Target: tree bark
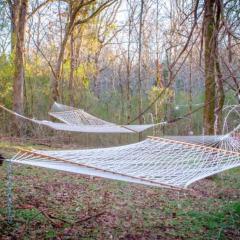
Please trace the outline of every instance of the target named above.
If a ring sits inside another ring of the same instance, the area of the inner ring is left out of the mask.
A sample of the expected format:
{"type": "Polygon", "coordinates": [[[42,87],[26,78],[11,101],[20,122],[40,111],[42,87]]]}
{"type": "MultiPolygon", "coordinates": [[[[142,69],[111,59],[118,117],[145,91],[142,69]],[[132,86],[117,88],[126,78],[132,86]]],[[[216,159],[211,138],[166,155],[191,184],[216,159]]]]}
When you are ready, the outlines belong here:
{"type": "Polygon", "coordinates": [[[127,84],[126,88],[127,100],[127,122],[129,122],[131,118],[131,90],[130,81],[131,65],[130,52],[131,42],[132,26],[132,16],[129,16],[128,31],[128,36],[127,53],[127,67],[126,76],[127,84]]]}
{"type": "Polygon", "coordinates": [[[24,102],[24,52],[25,34],[27,17],[28,1],[29,0],[24,0],[20,1],[15,1],[15,4],[13,6],[12,23],[13,27],[12,28],[12,45],[14,60],[13,59],[14,64],[14,68],[13,89],[13,110],[18,113],[22,115],[24,108],[23,104],[24,102]]]}
{"type": "Polygon", "coordinates": [[[228,38],[227,36],[228,42],[228,48],[227,46],[228,50],[228,59],[229,63],[232,63],[232,35],[231,37],[230,33],[228,33],[228,38]]]}
{"type": "Polygon", "coordinates": [[[216,84],[217,86],[217,98],[215,114],[215,134],[222,134],[223,116],[222,110],[224,105],[225,97],[223,83],[222,75],[220,67],[220,64],[218,60],[216,62],[217,80],[216,84]]]}
{"type": "Polygon", "coordinates": [[[205,68],[205,103],[203,125],[204,130],[204,134],[209,135],[214,134],[214,121],[215,99],[215,52],[216,42],[214,22],[214,6],[215,0],[205,0],[205,10],[203,22],[204,30],[204,46],[205,68]]]}
{"type": "Polygon", "coordinates": [[[65,50],[69,36],[69,35],[71,32],[69,29],[65,34],[63,41],[61,45],[60,50],[57,61],[55,69],[54,74],[52,77],[51,81],[52,91],[52,97],[53,101],[58,101],[59,99],[59,81],[61,76],[61,72],[62,64],[64,56],[65,50]]]}
{"type": "MultiPolygon", "coordinates": [[[[139,124],[142,124],[143,122],[143,118],[141,112],[142,114],[142,78],[141,74],[142,72],[142,37],[143,19],[143,10],[144,0],[141,0],[140,20],[139,27],[139,38],[138,61],[138,102],[139,124]]],[[[141,139],[141,136],[140,137],[141,139]]]]}
{"type": "MultiPolygon", "coordinates": [[[[24,109],[24,53],[25,35],[27,16],[28,4],[28,0],[15,0],[11,1],[9,0],[8,3],[11,16],[11,54],[13,58],[13,68],[14,66],[13,75],[13,111],[23,115],[24,109]]],[[[22,126],[19,122],[19,120],[15,115],[13,118],[13,125],[12,127],[17,135],[20,135],[22,126]]]]}
{"type": "MultiPolygon", "coordinates": [[[[193,100],[192,93],[192,65],[193,55],[192,50],[190,54],[189,58],[190,56],[189,69],[189,74],[188,91],[188,97],[189,113],[193,112],[192,111],[192,105],[193,101],[191,100],[193,100]]],[[[192,113],[190,116],[189,128],[189,132],[191,132],[193,129],[193,122],[192,113]]]]}
{"type": "Polygon", "coordinates": [[[223,78],[221,68],[219,53],[219,49],[218,38],[217,33],[219,32],[221,15],[221,9],[219,3],[216,7],[216,18],[215,16],[216,21],[215,25],[216,31],[215,37],[216,41],[215,46],[215,59],[216,79],[216,90],[217,96],[215,114],[215,134],[222,134],[223,116],[222,110],[224,105],[225,97],[223,83],[223,78]]]}
{"type": "Polygon", "coordinates": [[[70,68],[69,85],[69,100],[70,106],[74,106],[74,93],[73,89],[74,77],[74,65],[75,61],[74,54],[74,37],[72,32],[70,40],[70,68]]]}

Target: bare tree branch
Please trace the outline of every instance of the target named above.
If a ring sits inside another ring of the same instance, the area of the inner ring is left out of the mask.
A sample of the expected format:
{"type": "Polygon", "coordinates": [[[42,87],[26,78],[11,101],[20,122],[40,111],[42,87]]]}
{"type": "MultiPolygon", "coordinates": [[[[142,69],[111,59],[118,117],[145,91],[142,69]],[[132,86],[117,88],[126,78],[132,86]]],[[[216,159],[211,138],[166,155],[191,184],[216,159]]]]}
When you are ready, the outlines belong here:
{"type": "Polygon", "coordinates": [[[27,18],[29,19],[30,18],[38,11],[47,4],[54,1],[55,0],[46,0],[40,4],[34,9],[33,9],[31,13],[29,13],[27,18]]]}
{"type": "Polygon", "coordinates": [[[87,22],[92,18],[99,14],[102,11],[113,4],[114,3],[118,1],[116,0],[109,0],[103,4],[95,11],[88,17],[84,19],[76,21],[74,25],[77,26],[75,25],[79,25],[87,22]]]}

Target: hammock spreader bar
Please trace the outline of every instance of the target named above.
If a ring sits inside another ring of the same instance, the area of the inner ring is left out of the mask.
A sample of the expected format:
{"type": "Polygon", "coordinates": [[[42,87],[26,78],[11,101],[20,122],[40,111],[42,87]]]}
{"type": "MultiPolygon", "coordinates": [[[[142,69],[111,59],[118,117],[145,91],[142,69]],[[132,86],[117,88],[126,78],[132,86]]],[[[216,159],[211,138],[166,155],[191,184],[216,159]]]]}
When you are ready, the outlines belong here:
{"type": "Polygon", "coordinates": [[[13,162],[54,169],[107,178],[148,185],[178,189],[185,188],[194,182],[217,173],[224,171],[228,169],[240,166],[239,142],[233,137],[229,136],[220,143],[218,148],[183,142],[164,138],[150,137],[143,141],[136,143],[122,146],[105,148],[76,150],[48,151],[31,151],[21,150],[17,156],[12,159],[13,162]],[[226,149],[221,149],[221,146],[226,146],[226,143],[230,146],[226,149]]]}

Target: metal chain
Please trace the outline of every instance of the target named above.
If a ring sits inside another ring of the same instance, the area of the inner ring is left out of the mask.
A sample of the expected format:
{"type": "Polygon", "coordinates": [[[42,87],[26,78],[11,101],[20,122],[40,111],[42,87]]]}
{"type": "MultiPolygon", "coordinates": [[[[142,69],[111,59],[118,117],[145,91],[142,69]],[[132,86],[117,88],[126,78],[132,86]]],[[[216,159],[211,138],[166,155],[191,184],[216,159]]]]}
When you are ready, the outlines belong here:
{"type": "Polygon", "coordinates": [[[13,176],[12,163],[12,159],[9,159],[7,169],[7,219],[9,224],[12,224],[13,222],[13,191],[12,193],[13,185],[13,176]]]}

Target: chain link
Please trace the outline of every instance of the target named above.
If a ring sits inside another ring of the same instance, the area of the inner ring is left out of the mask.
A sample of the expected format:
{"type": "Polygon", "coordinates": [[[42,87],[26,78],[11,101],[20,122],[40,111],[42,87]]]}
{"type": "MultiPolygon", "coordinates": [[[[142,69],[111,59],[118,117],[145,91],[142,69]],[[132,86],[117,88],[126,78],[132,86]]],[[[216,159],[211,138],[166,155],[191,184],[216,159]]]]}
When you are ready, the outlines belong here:
{"type": "Polygon", "coordinates": [[[11,158],[8,162],[7,171],[7,219],[9,224],[12,224],[13,222],[13,191],[12,193],[13,185],[13,172],[12,165],[12,161],[11,158]]]}

